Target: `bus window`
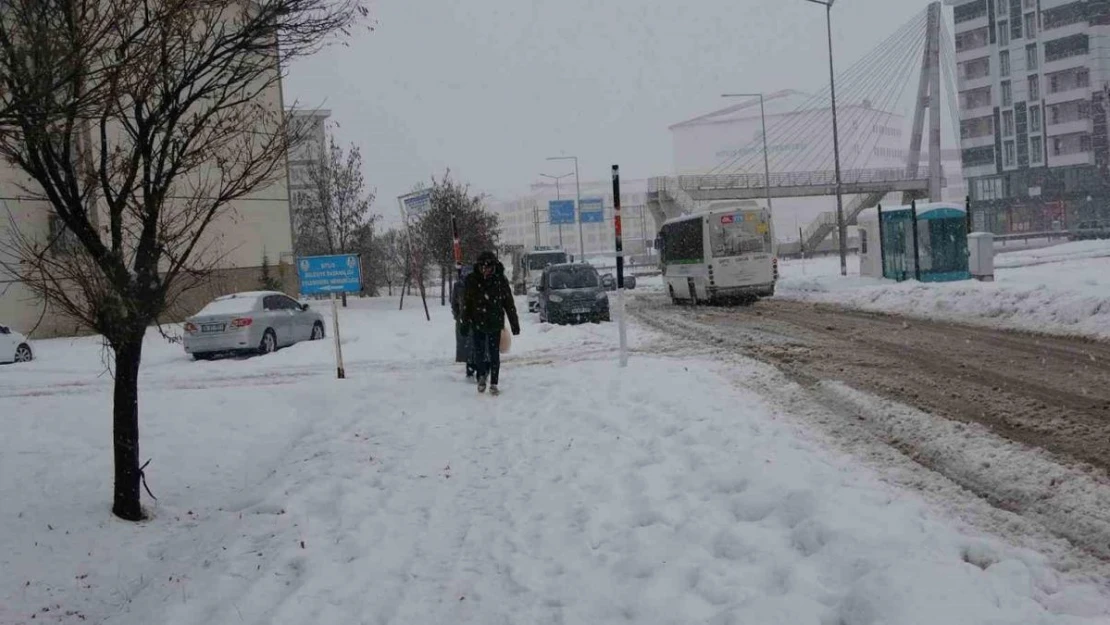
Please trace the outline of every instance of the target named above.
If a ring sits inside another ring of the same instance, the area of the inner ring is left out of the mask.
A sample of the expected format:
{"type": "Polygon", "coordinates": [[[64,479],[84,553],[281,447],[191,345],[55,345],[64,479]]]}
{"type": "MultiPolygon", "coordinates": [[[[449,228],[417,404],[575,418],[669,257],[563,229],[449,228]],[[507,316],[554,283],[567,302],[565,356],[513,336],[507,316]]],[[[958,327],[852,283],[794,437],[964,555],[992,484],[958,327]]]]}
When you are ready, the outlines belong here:
{"type": "Polygon", "coordinates": [[[702,223],[701,219],[691,219],[664,226],[662,232],[663,248],[662,252],[665,263],[699,263],[704,262],[702,223]]]}

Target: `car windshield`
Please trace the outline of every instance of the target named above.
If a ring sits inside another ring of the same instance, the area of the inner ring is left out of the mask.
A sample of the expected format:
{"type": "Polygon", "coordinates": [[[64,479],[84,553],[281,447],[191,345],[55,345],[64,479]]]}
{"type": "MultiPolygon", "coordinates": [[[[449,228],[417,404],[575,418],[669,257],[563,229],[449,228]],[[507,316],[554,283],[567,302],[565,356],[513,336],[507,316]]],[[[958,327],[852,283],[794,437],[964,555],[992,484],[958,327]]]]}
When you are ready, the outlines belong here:
{"type": "Polygon", "coordinates": [[[564,268],[553,271],[550,275],[549,282],[551,289],[556,290],[594,288],[598,287],[599,281],[597,272],[591,268],[585,267],[581,268],[564,268]]]}
{"type": "Polygon", "coordinates": [[[243,314],[257,310],[259,297],[236,297],[225,299],[217,300],[210,303],[199,312],[197,316],[218,315],[243,314]]]}

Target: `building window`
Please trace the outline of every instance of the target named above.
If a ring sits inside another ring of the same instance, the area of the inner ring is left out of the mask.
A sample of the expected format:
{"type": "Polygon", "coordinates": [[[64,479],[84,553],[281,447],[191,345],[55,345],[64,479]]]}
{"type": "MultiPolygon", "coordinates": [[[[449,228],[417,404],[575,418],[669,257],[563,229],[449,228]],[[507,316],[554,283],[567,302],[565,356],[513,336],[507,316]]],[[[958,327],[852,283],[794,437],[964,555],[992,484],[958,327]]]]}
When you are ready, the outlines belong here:
{"type": "Polygon", "coordinates": [[[1008,21],[1002,20],[999,21],[997,26],[998,32],[999,45],[1004,47],[1009,45],[1010,41],[1010,33],[1008,21]]]}
{"type": "Polygon", "coordinates": [[[964,167],[973,167],[987,165],[994,165],[995,161],[995,150],[994,146],[982,146],[984,147],[970,148],[962,151],[962,160],[964,167]]]}
{"type": "Polygon", "coordinates": [[[1034,13],[1029,13],[1024,16],[1025,37],[1030,38],[1034,38],[1036,35],[1036,18],[1034,13]]]}
{"type": "Polygon", "coordinates": [[[1027,10],[1032,10],[1036,9],[1037,4],[1037,0],[1024,0],[1023,4],[1023,8],[1027,10]]]}
{"type": "Polygon", "coordinates": [[[986,77],[990,75],[990,57],[982,57],[982,58],[971,60],[958,65],[960,76],[966,80],[974,80],[986,77]]]}
{"type": "Polygon", "coordinates": [[[1008,110],[1002,112],[1002,133],[1003,137],[1012,137],[1014,134],[1014,112],[1008,110]]]}
{"type": "Polygon", "coordinates": [[[964,120],[961,121],[961,139],[970,139],[987,136],[993,136],[994,131],[993,122],[993,116],[982,117],[964,120]]]}
{"type": "Polygon", "coordinates": [[[1016,156],[1015,145],[1013,141],[1006,141],[1004,144],[1004,166],[1011,167],[1015,165],[1016,156]]]}
{"type": "Polygon", "coordinates": [[[1086,21],[1087,17],[1085,2],[1082,0],[1077,1],[1061,6],[1042,11],[1042,30],[1048,30],[1086,21]]]}
{"type": "Polygon", "coordinates": [[[1033,71],[1039,69],[1039,57],[1037,44],[1030,44],[1026,46],[1026,63],[1028,71],[1033,71]]]}
{"type": "Polygon", "coordinates": [[[957,34],[955,38],[955,44],[957,53],[988,46],[989,41],[989,27],[984,27],[979,29],[957,34]]]}
{"type": "Polygon", "coordinates": [[[1009,77],[1011,72],[1010,61],[1010,53],[1006,50],[1000,52],[1000,77],[1009,77]]]}
{"type": "Polygon", "coordinates": [[[1010,81],[1002,81],[1001,86],[1002,93],[1001,100],[1001,106],[1005,107],[1012,106],[1013,101],[1012,90],[1012,86],[1010,81]]]}
{"type": "Polygon", "coordinates": [[[963,110],[970,110],[990,106],[992,103],[990,87],[984,87],[976,89],[969,90],[960,93],[963,110]]]}
{"type": "Polygon", "coordinates": [[[977,1],[955,7],[954,12],[954,23],[958,24],[976,19],[987,15],[987,0],[979,0],[977,1]]]}
{"type": "Polygon", "coordinates": [[[1043,139],[1039,136],[1034,136],[1030,138],[1030,149],[1031,163],[1036,164],[1042,163],[1043,157],[1043,139]]]}
{"type": "Polygon", "coordinates": [[[1036,101],[1040,99],[1039,86],[1039,77],[1036,75],[1030,75],[1028,78],[1028,101],[1036,101]]]}
{"type": "Polygon", "coordinates": [[[1051,121],[1053,125],[1073,122],[1090,119],[1090,101],[1086,100],[1075,100],[1069,102],[1061,103],[1050,107],[1051,121]]]}
{"type": "Polygon", "coordinates": [[[1075,56],[1087,54],[1089,49],[1089,39],[1088,35],[1084,33],[1074,35],[1054,40],[1045,43],[1045,63],[1061,60],[1075,56]]]}
{"type": "Polygon", "coordinates": [[[1041,132],[1042,128],[1041,110],[1040,106],[1031,106],[1029,110],[1030,126],[1030,132],[1041,132]]]}
{"type": "Polygon", "coordinates": [[[1003,199],[1003,180],[999,177],[976,179],[973,189],[976,200],[996,200],[1003,199]]]}

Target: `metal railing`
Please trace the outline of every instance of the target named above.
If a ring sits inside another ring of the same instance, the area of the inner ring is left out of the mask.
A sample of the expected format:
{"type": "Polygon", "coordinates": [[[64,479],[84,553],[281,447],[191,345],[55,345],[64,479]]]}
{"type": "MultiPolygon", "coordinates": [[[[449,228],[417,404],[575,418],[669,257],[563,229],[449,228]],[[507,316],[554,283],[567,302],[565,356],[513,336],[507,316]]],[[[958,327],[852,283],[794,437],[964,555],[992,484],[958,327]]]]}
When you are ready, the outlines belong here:
{"type": "MultiPolygon", "coordinates": [[[[649,179],[649,192],[672,191],[677,188],[688,191],[736,189],[759,189],[768,187],[765,174],[729,174],[685,175],[674,177],[649,179]]],[[[841,185],[875,184],[914,181],[923,181],[929,178],[928,166],[921,166],[912,171],[902,168],[846,170],[841,172],[841,185]]],[[[836,182],[835,170],[821,170],[770,174],[770,187],[798,187],[835,186],[836,182]]]]}

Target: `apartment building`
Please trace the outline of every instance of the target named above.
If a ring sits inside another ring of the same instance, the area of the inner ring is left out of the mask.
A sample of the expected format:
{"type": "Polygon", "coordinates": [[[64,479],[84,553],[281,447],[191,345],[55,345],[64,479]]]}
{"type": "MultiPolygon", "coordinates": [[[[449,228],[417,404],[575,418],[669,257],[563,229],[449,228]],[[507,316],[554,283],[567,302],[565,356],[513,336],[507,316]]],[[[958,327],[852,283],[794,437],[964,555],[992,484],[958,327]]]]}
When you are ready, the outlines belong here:
{"type": "Polygon", "coordinates": [[[1110,91],[1110,5],[1096,0],[948,0],[953,10],[960,115],[963,170],[968,183],[978,227],[1001,233],[1042,231],[1067,228],[1068,223],[1105,212],[1110,200],[1107,171],[1110,154],[1107,138],[1107,95],[1110,91]]]}
{"type": "MultiPolygon", "coordinates": [[[[270,272],[280,280],[285,291],[296,293],[298,286],[293,261],[288,179],[283,174],[277,181],[236,202],[209,226],[201,246],[206,254],[219,259],[217,269],[203,288],[190,291],[167,316],[166,321],[174,321],[194,313],[215,296],[242,290],[253,290],[259,288],[262,262],[264,254],[271,265],[270,272]]],[[[9,247],[16,236],[42,242],[53,239],[61,226],[47,203],[29,196],[21,190],[31,183],[20,172],[6,164],[0,164],[0,253],[9,247]]],[[[39,300],[17,277],[9,274],[0,265],[0,322],[37,338],[68,336],[86,333],[88,329],[39,300]]],[[[267,105],[280,112],[282,99],[281,86],[276,83],[262,95],[267,105]]],[[[55,245],[51,253],[68,254],[66,245],[55,245]]]]}

